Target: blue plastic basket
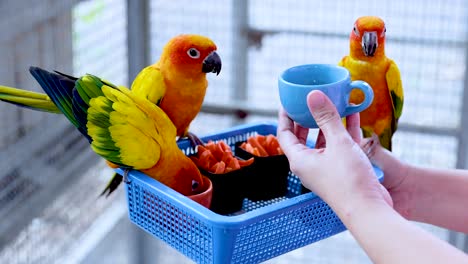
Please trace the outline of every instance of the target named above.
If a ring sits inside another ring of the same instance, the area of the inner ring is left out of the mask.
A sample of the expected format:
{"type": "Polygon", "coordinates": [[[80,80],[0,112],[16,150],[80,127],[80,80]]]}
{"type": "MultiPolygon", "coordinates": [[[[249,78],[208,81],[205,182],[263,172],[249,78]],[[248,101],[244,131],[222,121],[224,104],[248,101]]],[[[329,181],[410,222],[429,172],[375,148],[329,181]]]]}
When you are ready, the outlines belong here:
{"type": "MultiPolygon", "coordinates": [[[[347,229],[328,205],[313,193],[301,194],[301,182],[294,174],[289,173],[288,180],[288,191],[286,196],[266,201],[253,202],[245,199],[242,210],[238,214],[227,216],[217,214],[138,171],[130,171],[129,176],[129,182],[126,186],[129,214],[131,221],[152,235],[164,241],[197,263],[258,263],[331,236],[347,229]]],[[[205,142],[209,140],[225,140],[233,149],[236,142],[245,141],[247,137],[259,134],[263,135],[276,134],[277,125],[270,123],[258,123],[233,128],[229,130],[202,138],[205,142]]],[[[188,141],[181,141],[179,146],[187,156],[194,153],[188,141]]],[[[381,182],[384,174],[379,168],[374,167],[377,176],[381,182]]]]}

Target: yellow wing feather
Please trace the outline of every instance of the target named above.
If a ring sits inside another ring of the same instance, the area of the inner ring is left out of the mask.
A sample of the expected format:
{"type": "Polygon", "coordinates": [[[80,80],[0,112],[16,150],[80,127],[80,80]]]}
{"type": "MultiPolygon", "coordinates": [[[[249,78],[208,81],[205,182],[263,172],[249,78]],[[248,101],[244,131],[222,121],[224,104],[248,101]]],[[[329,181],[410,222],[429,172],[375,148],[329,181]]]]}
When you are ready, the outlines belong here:
{"type": "Polygon", "coordinates": [[[107,118],[108,126],[103,126],[102,123],[88,122],[88,133],[93,138],[92,146],[95,151],[105,158],[112,161],[112,157],[118,156],[119,163],[133,168],[139,170],[151,168],[159,161],[162,149],[166,149],[168,142],[174,140],[176,136],[176,131],[175,127],[167,116],[161,109],[151,102],[146,99],[134,95],[126,87],[118,87],[118,89],[103,85],[102,90],[105,96],[103,96],[91,99],[88,111],[89,120],[99,120],[103,119],[105,123],[107,118]],[[106,107],[109,102],[113,108],[106,107]]]}
{"type": "Polygon", "coordinates": [[[398,68],[394,61],[390,59],[390,64],[386,74],[386,78],[387,84],[390,94],[392,101],[394,112],[395,119],[398,120],[401,116],[403,107],[404,97],[402,83],[400,73],[398,68]]]}
{"type": "Polygon", "coordinates": [[[338,66],[345,67],[345,61],[347,57],[348,56],[346,56],[342,58],[338,64],[338,66]]]}
{"type": "Polygon", "coordinates": [[[158,66],[152,65],[143,69],[137,76],[133,82],[131,87],[132,93],[136,96],[142,97],[147,99],[151,102],[155,104],[159,104],[166,92],[166,87],[163,76],[158,66]]]}

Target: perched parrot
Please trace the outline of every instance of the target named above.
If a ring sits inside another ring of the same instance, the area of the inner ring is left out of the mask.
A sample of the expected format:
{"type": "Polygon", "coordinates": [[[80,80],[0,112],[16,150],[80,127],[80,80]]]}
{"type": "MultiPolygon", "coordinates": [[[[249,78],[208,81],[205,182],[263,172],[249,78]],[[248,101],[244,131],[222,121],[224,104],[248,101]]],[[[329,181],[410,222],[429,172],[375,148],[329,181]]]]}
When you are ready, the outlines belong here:
{"type": "MultiPolygon", "coordinates": [[[[386,28],[383,20],[378,17],[370,16],[357,18],[350,36],[350,53],[339,62],[339,65],[348,69],[352,80],[362,80],[368,83],[372,87],[374,94],[374,99],[371,105],[365,110],[360,113],[361,124],[361,128],[365,137],[369,137],[374,133],[378,135],[381,145],[390,150],[391,150],[391,140],[393,135],[397,129],[398,121],[402,113],[403,105],[403,89],[399,70],[394,61],[385,56],[385,46],[386,28]]],[[[363,101],[363,93],[357,90],[351,91],[350,100],[351,103],[359,103],[363,101]]]]}
{"type": "MultiPolygon", "coordinates": [[[[194,144],[202,143],[196,136],[188,132],[189,125],[201,109],[208,84],[205,74],[212,72],[218,74],[221,70],[222,65],[220,57],[216,52],[217,48],[213,41],[204,36],[191,34],[182,34],[171,39],[165,46],[158,62],[143,69],[137,76],[131,86],[132,94],[139,97],[144,98],[157,105],[168,115],[176,127],[176,137],[189,137],[194,144]]],[[[0,86],[0,99],[12,103],[37,110],[55,113],[63,113],[53,104],[45,103],[44,99],[48,95],[34,93],[22,90],[5,89],[0,86]]],[[[109,195],[119,186],[123,178],[119,174],[115,174],[111,179],[102,193],[109,195]]],[[[108,161],[108,165],[114,168],[119,166],[108,161]]]]}
{"type": "Polygon", "coordinates": [[[169,117],[177,128],[177,136],[182,137],[188,137],[194,142],[201,143],[197,137],[188,131],[190,124],[200,110],[205,96],[208,83],[206,77],[206,73],[212,72],[218,74],[221,70],[221,60],[219,56],[216,52],[217,48],[213,41],[205,37],[198,35],[179,35],[170,40],[165,46],[158,62],[143,69],[137,76],[133,82],[131,89],[135,95],[145,97],[152,102],[156,103],[169,117]]]}
{"type": "MultiPolygon", "coordinates": [[[[206,77],[206,73],[220,73],[222,66],[221,57],[216,53],[217,47],[211,39],[200,35],[190,34],[182,34],[173,38],[164,46],[163,51],[158,61],[152,65],[146,67],[139,73],[133,82],[131,87],[132,93],[137,96],[145,98],[157,105],[165,112],[174,124],[177,131],[176,135],[179,139],[184,137],[188,137],[194,145],[202,144],[201,140],[196,136],[188,131],[190,124],[199,112],[203,103],[208,83],[206,77]]],[[[122,181],[122,176],[116,173],[111,179],[102,194],[107,193],[107,196],[114,191],[122,181]]],[[[112,164],[108,164],[113,168],[112,164]]]]}
{"type": "Polygon", "coordinates": [[[35,109],[39,108],[46,111],[56,112],[58,108],[69,120],[89,141],[93,150],[108,161],[125,169],[126,173],[131,169],[139,170],[184,195],[190,195],[198,193],[204,188],[201,174],[196,166],[178,147],[176,141],[176,127],[162,109],[152,102],[145,98],[134,94],[128,89],[121,86],[117,87],[92,75],[87,75],[77,78],[60,73],[52,73],[36,67],[31,67],[30,71],[47,95],[8,87],[0,86],[0,99],[35,109]]]}

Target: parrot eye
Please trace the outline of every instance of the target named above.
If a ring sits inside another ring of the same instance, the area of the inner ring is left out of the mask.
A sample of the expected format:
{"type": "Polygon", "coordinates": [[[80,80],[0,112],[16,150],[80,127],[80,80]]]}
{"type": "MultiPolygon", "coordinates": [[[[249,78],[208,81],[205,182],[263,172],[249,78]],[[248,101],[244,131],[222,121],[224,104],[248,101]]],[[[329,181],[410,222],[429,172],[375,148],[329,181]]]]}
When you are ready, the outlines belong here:
{"type": "Polygon", "coordinates": [[[188,55],[192,58],[196,59],[200,58],[200,53],[197,49],[193,48],[190,48],[187,52],[188,55]]]}
{"type": "Polygon", "coordinates": [[[384,37],[386,33],[386,29],[385,27],[381,34],[381,37],[384,37]]]}
{"type": "Polygon", "coordinates": [[[360,35],[360,34],[357,28],[356,27],[355,25],[353,28],[353,30],[354,34],[359,37],[360,35]]]}
{"type": "Polygon", "coordinates": [[[197,190],[199,186],[199,182],[195,181],[196,180],[192,180],[192,191],[196,190],[196,188],[197,190]]]}

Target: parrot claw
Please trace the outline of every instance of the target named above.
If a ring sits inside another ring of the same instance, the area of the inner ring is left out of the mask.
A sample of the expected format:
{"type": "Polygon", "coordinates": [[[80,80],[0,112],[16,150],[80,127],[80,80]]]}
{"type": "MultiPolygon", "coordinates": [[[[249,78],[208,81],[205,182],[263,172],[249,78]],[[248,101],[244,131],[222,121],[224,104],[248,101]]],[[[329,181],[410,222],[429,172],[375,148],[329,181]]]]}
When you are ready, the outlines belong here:
{"type": "Polygon", "coordinates": [[[190,132],[188,132],[187,136],[191,143],[193,147],[195,147],[199,145],[204,145],[204,142],[194,134],[190,132]]]}
{"type": "Polygon", "coordinates": [[[128,174],[130,171],[130,169],[124,169],[123,182],[127,184],[131,182],[128,180],[128,174]]]}
{"type": "Polygon", "coordinates": [[[363,139],[363,140],[361,143],[361,148],[366,155],[369,159],[374,155],[376,148],[380,145],[380,141],[378,136],[374,132],[370,138],[363,139]]]}

